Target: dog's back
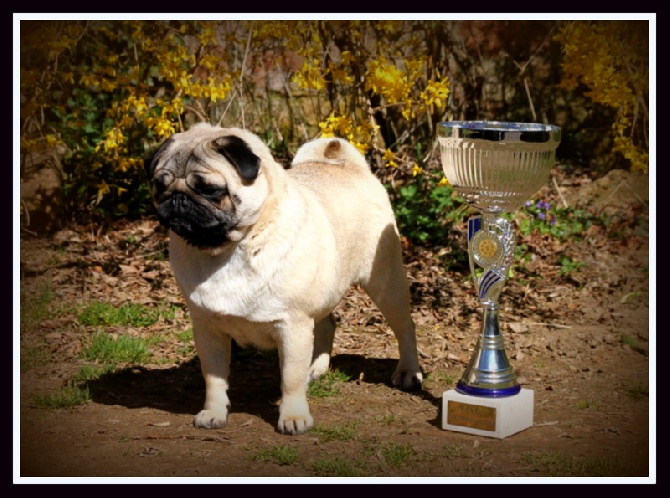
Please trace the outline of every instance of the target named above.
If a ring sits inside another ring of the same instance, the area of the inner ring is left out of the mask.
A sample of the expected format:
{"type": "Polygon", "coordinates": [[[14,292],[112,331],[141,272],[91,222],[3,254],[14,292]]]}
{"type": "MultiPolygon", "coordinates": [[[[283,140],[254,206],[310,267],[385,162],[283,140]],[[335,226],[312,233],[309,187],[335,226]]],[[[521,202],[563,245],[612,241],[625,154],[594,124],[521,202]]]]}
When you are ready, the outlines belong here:
{"type": "Polygon", "coordinates": [[[292,166],[295,167],[305,163],[314,162],[318,162],[336,165],[344,165],[346,161],[347,166],[356,166],[368,171],[370,170],[369,166],[364,158],[352,144],[345,140],[340,138],[318,138],[305,143],[300,147],[293,159],[292,166]]]}
{"type": "Polygon", "coordinates": [[[288,175],[306,190],[314,194],[317,201],[323,208],[331,224],[336,225],[340,229],[334,230],[337,239],[338,251],[357,268],[354,272],[358,275],[353,280],[363,283],[368,279],[374,263],[382,255],[400,260],[400,243],[394,215],[387,192],[381,183],[374,175],[362,154],[351,144],[345,140],[337,138],[320,138],[308,142],[299,149],[294,158],[291,169],[287,171],[288,175]]]}
{"type": "Polygon", "coordinates": [[[329,211],[335,212],[340,211],[348,212],[352,209],[367,211],[381,211],[392,216],[392,211],[387,192],[371,171],[369,166],[362,154],[348,141],[338,138],[318,138],[304,144],[298,151],[294,157],[291,168],[287,171],[289,176],[316,194],[323,203],[334,203],[329,211]]]}

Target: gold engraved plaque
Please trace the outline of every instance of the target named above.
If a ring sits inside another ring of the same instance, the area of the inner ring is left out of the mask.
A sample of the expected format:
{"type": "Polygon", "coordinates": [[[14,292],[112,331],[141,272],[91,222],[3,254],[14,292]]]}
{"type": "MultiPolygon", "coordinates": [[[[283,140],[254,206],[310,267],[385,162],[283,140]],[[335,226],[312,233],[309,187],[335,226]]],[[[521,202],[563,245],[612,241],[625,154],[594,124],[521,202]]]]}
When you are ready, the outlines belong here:
{"type": "Polygon", "coordinates": [[[449,399],[448,404],[447,423],[451,425],[468,427],[481,430],[491,431],[495,431],[496,427],[496,418],[497,412],[496,408],[487,406],[468,404],[450,400],[449,399]]]}

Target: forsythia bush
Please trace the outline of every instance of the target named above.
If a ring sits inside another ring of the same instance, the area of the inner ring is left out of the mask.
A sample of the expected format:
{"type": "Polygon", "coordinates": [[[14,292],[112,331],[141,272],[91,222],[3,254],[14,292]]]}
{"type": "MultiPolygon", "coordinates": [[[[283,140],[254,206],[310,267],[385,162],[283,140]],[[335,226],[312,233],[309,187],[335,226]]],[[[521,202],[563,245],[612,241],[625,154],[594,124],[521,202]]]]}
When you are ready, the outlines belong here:
{"type": "Polygon", "coordinates": [[[617,118],[613,125],[613,151],[621,154],[630,161],[632,170],[647,172],[649,163],[648,129],[649,125],[649,22],[623,20],[619,21],[573,21],[563,24],[557,37],[561,41],[564,54],[562,87],[572,90],[583,84],[586,89],[586,95],[594,102],[617,109],[617,118]]]}
{"type": "MultiPolygon", "coordinates": [[[[512,115],[529,115],[524,109],[490,106],[494,115],[486,114],[485,88],[492,98],[510,100],[510,92],[494,92],[496,82],[511,80],[517,74],[490,74],[486,71],[506,71],[502,65],[489,63],[497,57],[506,57],[505,44],[532,46],[521,34],[515,39],[491,36],[495,21],[486,24],[481,37],[489,43],[482,53],[481,40],[467,43],[457,21],[423,20],[394,21],[346,20],[255,21],[83,20],[75,21],[22,21],[20,34],[21,156],[49,149],[67,150],[63,162],[63,188],[72,210],[109,216],[140,215],[151,206],[142,162],[149,151],[165,138],[197,121],[243,127],[259,134],[285,160],[303,141],[318,136],[339,136],[351,140],[371,161],[373,168],[388,186],[400,223],[420,241],[430,240],[446,222],[445,211],[452,209],[452,192],[440,171],[432,173],[426,165],[434,158],[434,125],[450,116],[463,120],[463,110],[476,99],[481,114],[476,119],[504,119],[512,115]],[[453,74],[474,84],[470,88],[449,79],[453,74]]],[[[558,38],[562,44],[563,86],[568,89],[585,88],[592,101],[617,109],[618,117],[613,126],[615,151],[630,160],[633,170],[648,170],[648,23],[636,21],[570,21],[559,24],[558,38]]],[[[560,63],[537,42],[531,56],[543,58],[545,70],[560,63]]],[[[554,108],[555,102],[534,103],[539,107],[554,108]]]]}
{"type": "MultiPolygon", "coordinates": [[[[338,136],[348,139],[365,155],[372,148],[380,148],[385,165],[397,167],[398,156],[392,151],[398,144],[381,136],[378,115],[385,115],[388,109],[400,110],[397,120],[384,116],[403,132],[417,125],[419,121],[430,119],[431,113],[443,113],[446,108],[449,89],[449,79],[429,70],[429,62],[425,56],[425,40],[422,36],[422,22],[418,20],[415,24],[399,21],[269,21],[254,24],[254,39],[271,40],[290,51],[295,51],[304,61],[292,77],[292,81],[301,89],[311,92],[325,92],[328,96],[327,108],[331,111],[318,123],[320,137],[338,136]]],[[[415,175],[419,166],[414,163],[409,166],[415,175]]]]}
{"type": "Polygon", "coordinates": [[[21,26],[22,58],[27,61],[21,72],[23,135],[22,150],[26,152],[62,143],[68,150],[67,162],[74,165],[72,183],[88,183],[88,193],[98,207],[107,199],[119,215],[129,212],[127,198],[138,193],[134,186],[146,153],[156,143],[187,126],[186,117],[229,126],[243,126],[259,133],[263,131],[254,119],[251,77],[258,54],[274,54],[277,65],[290,53],[298,54],[303,65],[289,73],[288,90],[317,97],[317,125],[311,135],[340,136],[349,139],[365,154],[375,149],[388,167],[399,167],[399,163],[415,175],[422,171],[416,163],[404,164],[396,153],[398,143],[388,143],[379,135],[380,124],[393,128],[397,137],[430,115],[444,112],[449,91],[449,79],[428,68],[426,57],[421,57],[423,40],[416,26],[400,21],[92,21],[26,22],[21,26]],[[98,191],[91,195],[92,183],[98,191]]]}

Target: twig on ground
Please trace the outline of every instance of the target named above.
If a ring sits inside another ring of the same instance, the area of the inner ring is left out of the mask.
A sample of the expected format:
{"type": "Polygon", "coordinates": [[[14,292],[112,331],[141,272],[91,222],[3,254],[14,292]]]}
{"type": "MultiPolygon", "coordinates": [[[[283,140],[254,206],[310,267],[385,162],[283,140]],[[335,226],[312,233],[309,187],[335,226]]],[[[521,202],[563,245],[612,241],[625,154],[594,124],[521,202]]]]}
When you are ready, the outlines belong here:
{"type": "Polygon", "coordinates": [[[553,183],[556,190],[563,204],[564,208],[568,208],[569,206],[565,198],[560,190],[557,182],[556,177],[552,177],[553,183]]]}
{"type": "Polygon", "coordinates": [[[573,327],[569,326],[560,324],[551,323],[535,322],[524,322],[525,325],[538,325],[542,326],[558,328],[565,329],[570,329],[573,327]]]}

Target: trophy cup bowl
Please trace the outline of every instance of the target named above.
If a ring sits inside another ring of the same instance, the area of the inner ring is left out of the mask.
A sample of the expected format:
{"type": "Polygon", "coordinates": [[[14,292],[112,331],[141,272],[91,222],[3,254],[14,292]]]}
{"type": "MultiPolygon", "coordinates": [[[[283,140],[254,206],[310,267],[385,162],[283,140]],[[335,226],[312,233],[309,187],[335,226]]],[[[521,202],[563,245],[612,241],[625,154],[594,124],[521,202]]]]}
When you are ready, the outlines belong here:
{"type": "Polygon", "coordinates": [[[446,178],[453,188],[482,214],[468,218],[468,251],[471,271],[479,299],[484,309],[480,335],[467,367],[456,388],[460,394],[493,398],[513,396],[521,390],[505,352],[504,341],[500,333],[498,298],[513,262],[516,239],[512,224],[502,215],[517,210],[549,180],[551,170],[555,163],[555,152],[561,140],[561,127],[546,124],[488,121],[452,121],[438,123],[437,133],[442,165],[446,178]]]}

